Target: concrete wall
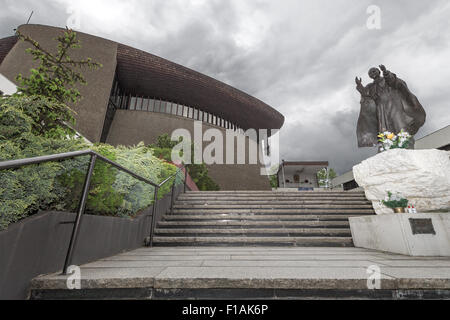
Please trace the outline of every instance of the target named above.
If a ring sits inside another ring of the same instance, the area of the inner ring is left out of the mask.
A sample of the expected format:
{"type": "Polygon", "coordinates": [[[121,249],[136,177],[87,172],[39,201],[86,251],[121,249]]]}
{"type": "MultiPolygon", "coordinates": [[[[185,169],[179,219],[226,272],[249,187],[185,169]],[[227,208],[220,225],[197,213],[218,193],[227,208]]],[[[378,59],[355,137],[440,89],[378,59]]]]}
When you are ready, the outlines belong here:
{"type": "MultiPolygon", "coordinates": [[[[106,142],[113,145],[132,145],[141,142],[148,144],[155,143],[159,135],[166,133],[171,135],[174,130],[181,128],[188,129],[193,139],[194,135],[194,121],[190,119],[168,114],[164,114],[142,111],[117,110],[106,142]]],[[[221,165],[215,164],[208,166],[210,175],[219,185],[222,190],[271,190],[270,184],[267,176],[261,176],[260,171],[261,165],[221,165]]],[[[224,138],[226,129],[208,124],[203,124],[203,133],[210,128],[214,128],[222,131],[224,138]]],[[[246,158],[246,163],[248,163],[248,143],[247,141],[246,158]]],[[[235,155],[237,148],[237,143],[235,143],[235,155]]],[[[205,148],[209,143],[204,143],[205,148]]],[[[223,156],[226,157],[226,151],[223,156]]]]}
{"type": "MultiPolygon", "coordinates": [[[[67,221],[74,221],[76,214],[57,212],[43,212],[12,225],[6,230],[0,232],[0,300],[11,299],[23,299],[27,297],[30,280],[39,275],[57,272],[62,270],[72,230],[74,224],[61,224],[67,221]]],[[[138,248],[142,246],[145,238],[149,235],[151,219],[152,206],[134,219],[98,216],[84,215],[82,219],[78,240],[72,264],[79,265],[138,248]]],[[[158,208],[155,221],[160,221],[163,214],[167,212],[170,207],[170,194],[158,202],[158,208]]],[[[175,198],[182,192],[183,185],[176,188],[175,198]]]]}
{"type": "Polygon", "coordinates": [[[15,93],[16,93],[17,89],[16,85],[1,74],[0,75],[0,92],[6,95],[11,95],[15,93]]]}
{"type": "MultiPolygon", "coordinates": [[[[90,57],[94,61],[102,63],[103,67],[98,70],[81,69],[85,77],[88,85],[79,87],[81,94],[85,98],[75,105],[70,105],[76,113],[76,125],[75,129],[80,132],[89,140],[93,142],[100,141],[107,105],[109,98],[116,67],[117,43],[82,33],[77,32],[78,38],[81,42],[81,49],[72,50],[70,56],[74,59],[84,59],[90,57]]],[[[18,41],[0,65],[0,71],[6,78],[15,83],[15,78],[19,73],[28,77],[30,69],[37,66],[37,62],[33,61],[30,54],[24,51],[31,46],[23,41],[18,41]]],[[[61,34],[62,29],[52,27],[37,25],[21,25],[18,30],[23,34],[31,36],[34,39],[39,42],[42,47],[48,49],[52,52],[56,52],[57,41],[53,39],[61,34]]]]}

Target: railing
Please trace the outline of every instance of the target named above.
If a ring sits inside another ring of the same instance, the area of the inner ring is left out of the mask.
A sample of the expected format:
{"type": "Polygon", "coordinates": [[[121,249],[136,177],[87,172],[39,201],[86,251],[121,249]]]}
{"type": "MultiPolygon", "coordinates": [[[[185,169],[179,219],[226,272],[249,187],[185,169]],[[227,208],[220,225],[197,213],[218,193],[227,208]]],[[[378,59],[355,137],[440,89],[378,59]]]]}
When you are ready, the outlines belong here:
{"type": "Polygon", "coordinates": [[[171,179],[175,179],[172,186],[171,204],[170,211],[173,212],[174,193],[175,189],[176,178],[180,171],[185,169],[184,192],[186,192],[186,184],[188,171],[186,166],[180,167],[174,174],[159,184],[157,184],[141,176],[110,160],[91,150],[80,151],[43,156],[24,159],[12,160],[0,162],[0,170],[15,169],[24,166],[71,159],[83,156],[91,156],[88,169],[84,183],[83,189],[75,221],[69,222],[74,224],[63,268],[63,274],[67,275],[68,268],[71,264],[78,237],[80,227],[81,219],[85,211],[87,201],[94,168],[97,160],[101,160],[141,181],[154,187],[154,199],[152,211],[152,216],[150,228],[149,237],[145,239],[145,244],[151,247],[153,244],[153,235],[156,221],[155,220],[157,212],[158,200],[158,195],[159,189],[168,183],[171,179]]]}

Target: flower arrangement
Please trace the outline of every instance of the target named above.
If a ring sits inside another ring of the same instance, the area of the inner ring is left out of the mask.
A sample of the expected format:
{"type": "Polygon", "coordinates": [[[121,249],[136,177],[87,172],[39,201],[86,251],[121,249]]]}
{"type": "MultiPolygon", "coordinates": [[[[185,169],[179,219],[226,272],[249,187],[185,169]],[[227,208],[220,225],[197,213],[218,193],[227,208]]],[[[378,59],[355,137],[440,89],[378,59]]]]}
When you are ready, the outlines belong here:
{"type": "Polygon", "coordinates": [[[379,134],[378,136],[380,144],[381,144],[380,149],[380,151],[386,151],[392,149],[404,149],[408,148],[410,141],[412,137],[409,133],[402,130],[401,131],[401,132],[396,135],[396,134],[387,131],[379,134]]]}
{"type": "Polygon", "coordinates": [[[401,196],[399,193],[393,194],[394,193],[388,191],[388,196],[382,202],[385,206],[392,209],[401,208],[406,208],[408,205],[409,201],[401,196]]]}

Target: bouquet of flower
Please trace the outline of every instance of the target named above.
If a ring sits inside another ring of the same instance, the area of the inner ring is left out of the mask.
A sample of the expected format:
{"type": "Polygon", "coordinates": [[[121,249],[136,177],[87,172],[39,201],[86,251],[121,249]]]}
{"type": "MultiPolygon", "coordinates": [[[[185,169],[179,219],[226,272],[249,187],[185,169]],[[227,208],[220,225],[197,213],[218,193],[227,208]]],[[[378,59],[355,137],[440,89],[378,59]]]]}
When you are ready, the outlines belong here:
{"type": "Polygon", "coordinates": [[[408,205],[408,200],[402,197],[399,193],[393,194],[394,193],[388,191],[388,196],[382,202],[385,206],[392,209],[399,208],[406,208],[408,205]]]}
{"type": "Polygon", "coordinates": [[[379,134],[378,136],[380,144],[381,144],[380,151],[386,151],[392,149],[397,149],[401,148],[405,149],[408,148],[410,141],[412,137],[408,132],[404,132],[402,129],[401,132],[397,134],[397,135],[391,132],[384,132],[379,134]]]}

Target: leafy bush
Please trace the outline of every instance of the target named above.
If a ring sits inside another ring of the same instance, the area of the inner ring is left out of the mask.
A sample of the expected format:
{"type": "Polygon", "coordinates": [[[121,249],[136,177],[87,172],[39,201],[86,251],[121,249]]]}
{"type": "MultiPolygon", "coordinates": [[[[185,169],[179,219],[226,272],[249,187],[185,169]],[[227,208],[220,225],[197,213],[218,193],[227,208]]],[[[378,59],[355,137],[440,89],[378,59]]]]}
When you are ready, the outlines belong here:
{"type": "Polygon", "coordinates": [[[197,186],[200,191],[219,191],[220,189],[219,185],[209,176],[208,167],[204,164],[193,164],[188,166],[188,171],[190,176],[197,186]]]}
{"type": "MultiPolygon", "coordinates": [[[[103,148],[107,148],[111,151],[115,153],[116,162],[121,165],[147,179],[156,183],[160,183],[168,177],[174,174],[178,170],[175,166],[153,156],[152,149],[141,143],[134,147],[128,147],[120,146],[116,148],[106,145],[102,145],[103,148]]],[[[122,171],[117,171],[116,179],[112,187],[123,196],[123,202],[116,213],[121,216],[128,216],[136,213],[152,204],[154,195],[154,187],[144,182],[142,182],[122,171]]],[[[159,191],[159,199],[169,192],[172,184],[168,183],[159,191]]],[[[181,179],[177,179],[177,184],[181,183],[181,179]]]]}
{"type": "MultiPolygon", "coordinates": [[[[108,164],[102,161],[97,161],[93,173],[91,181],[90,190],[86,207],[87,212],[98,215],[112,215],[116,212],[123,201],[123,196],[113,188],[113,184],[116,179],[116,174],[115,169],[108,164]]],[[[73,211],[78,208],[80,197],[82,193],[87,172],[87,166],[83,168],[76,168],[70,171],[65,172],[57,179],[63,188],[64,186],[66,196],[64,200],[65,208],[69,211],[73,211]]],[[[95,151],[113,161],[116,161],[114,150],[109,150],[103,146],[91,147],[95,151]]]]}
{"type": "MultiPolygon", "coordinates": [[[[175,166],[153,156],[153,150],[141,144],[133,148],[121,147],[115,148],[109,145],[101,144],[92,146],[88,145],[81,139],[66,135],[49,135],[50,128],[42,134],[35,119],[29,115],[34,110],[38,110],[49,101],[45,98],[20,96],[0,98],[0,161],[25,158],[87,149],[91,149],[154,182],[159,183],[178,170],[175,166]]],[[[72,211],[77,210],[89,163],[89,156],[58,162],[52,162],[38,165],[26,166],[16,170],[0,170],[0,230],[40,210],[65,210],[72,211]]],[[[153,187],[134,178],[124,172],[118,170],[98,159],[95,167],[87,204],[87,213],[116,216],[132,216],[152,204],[154,192],[153,187]]],[[[160,191],[159,198],[170,192],[171,184],[167,183],[160,191]]],[[[176,180],[177,185],[183,181],[181,174],[176,180]]],[[[60,132],[56,126],[54,132],[60,132]]]]}
{"type": "MultiPolygon", "coordinates": [[[[62,209],[61,199],[64,195],[62,189],[57,187],[56,177],[66,171],[86,164],[87,159],[80,158],[75,160],[69,160],[62,162],[55,162],[24,167],[18,170],[0,170],[0,230],[40,209],[62,209]]],[[[25,158],[85,149],[86,145],[82,140],[72,138],[63,140],[58,138],[36,135],[37,123],[28,115],[34,110],[39,109],[41,105],[47,101],[46,98],[42,101],[37,98],[19,97],[0,98],[0,161],[25,158]]]]}
{"type": "Polygon", "coordinates": [[[277,189],[278,187],[278,176],[276,175],[273,175],[269,176],[269,181],[272,188],[277,189]]]}
{"type": "MultiPolygon", "coordinates": [[[[216,191],[220,190],[219,185],[209,176],[208,167],[204,164],[189,164],[188,167],[189,174],[190,176],[197,186],[199,190],[204,191],[216,191]]],[[[168,134],[164,134],[159,136],[155,145],[148,146],[153,149],[154,155],[159,158],[163,159],[169,162],[171,161],[172,149],[179,143],[171,140],[168,134]]],[[[192,143],[192,156],[191,163],[193,163],[194,151],[193,153],[194,146],[192,143]]]]}
{"type": "Polygon", "coordinates": [[[328,185],[330,185],[331,180],[332,180],[337,177],[337,175],[334,169],[330,168],[327,176],[327,169],[325,168],[323,168],[317,172],[317,176],[318,182],[320,187],[325,187],[328,185]],[[327,180],[328,177],[328,182],[327,180]]]}

